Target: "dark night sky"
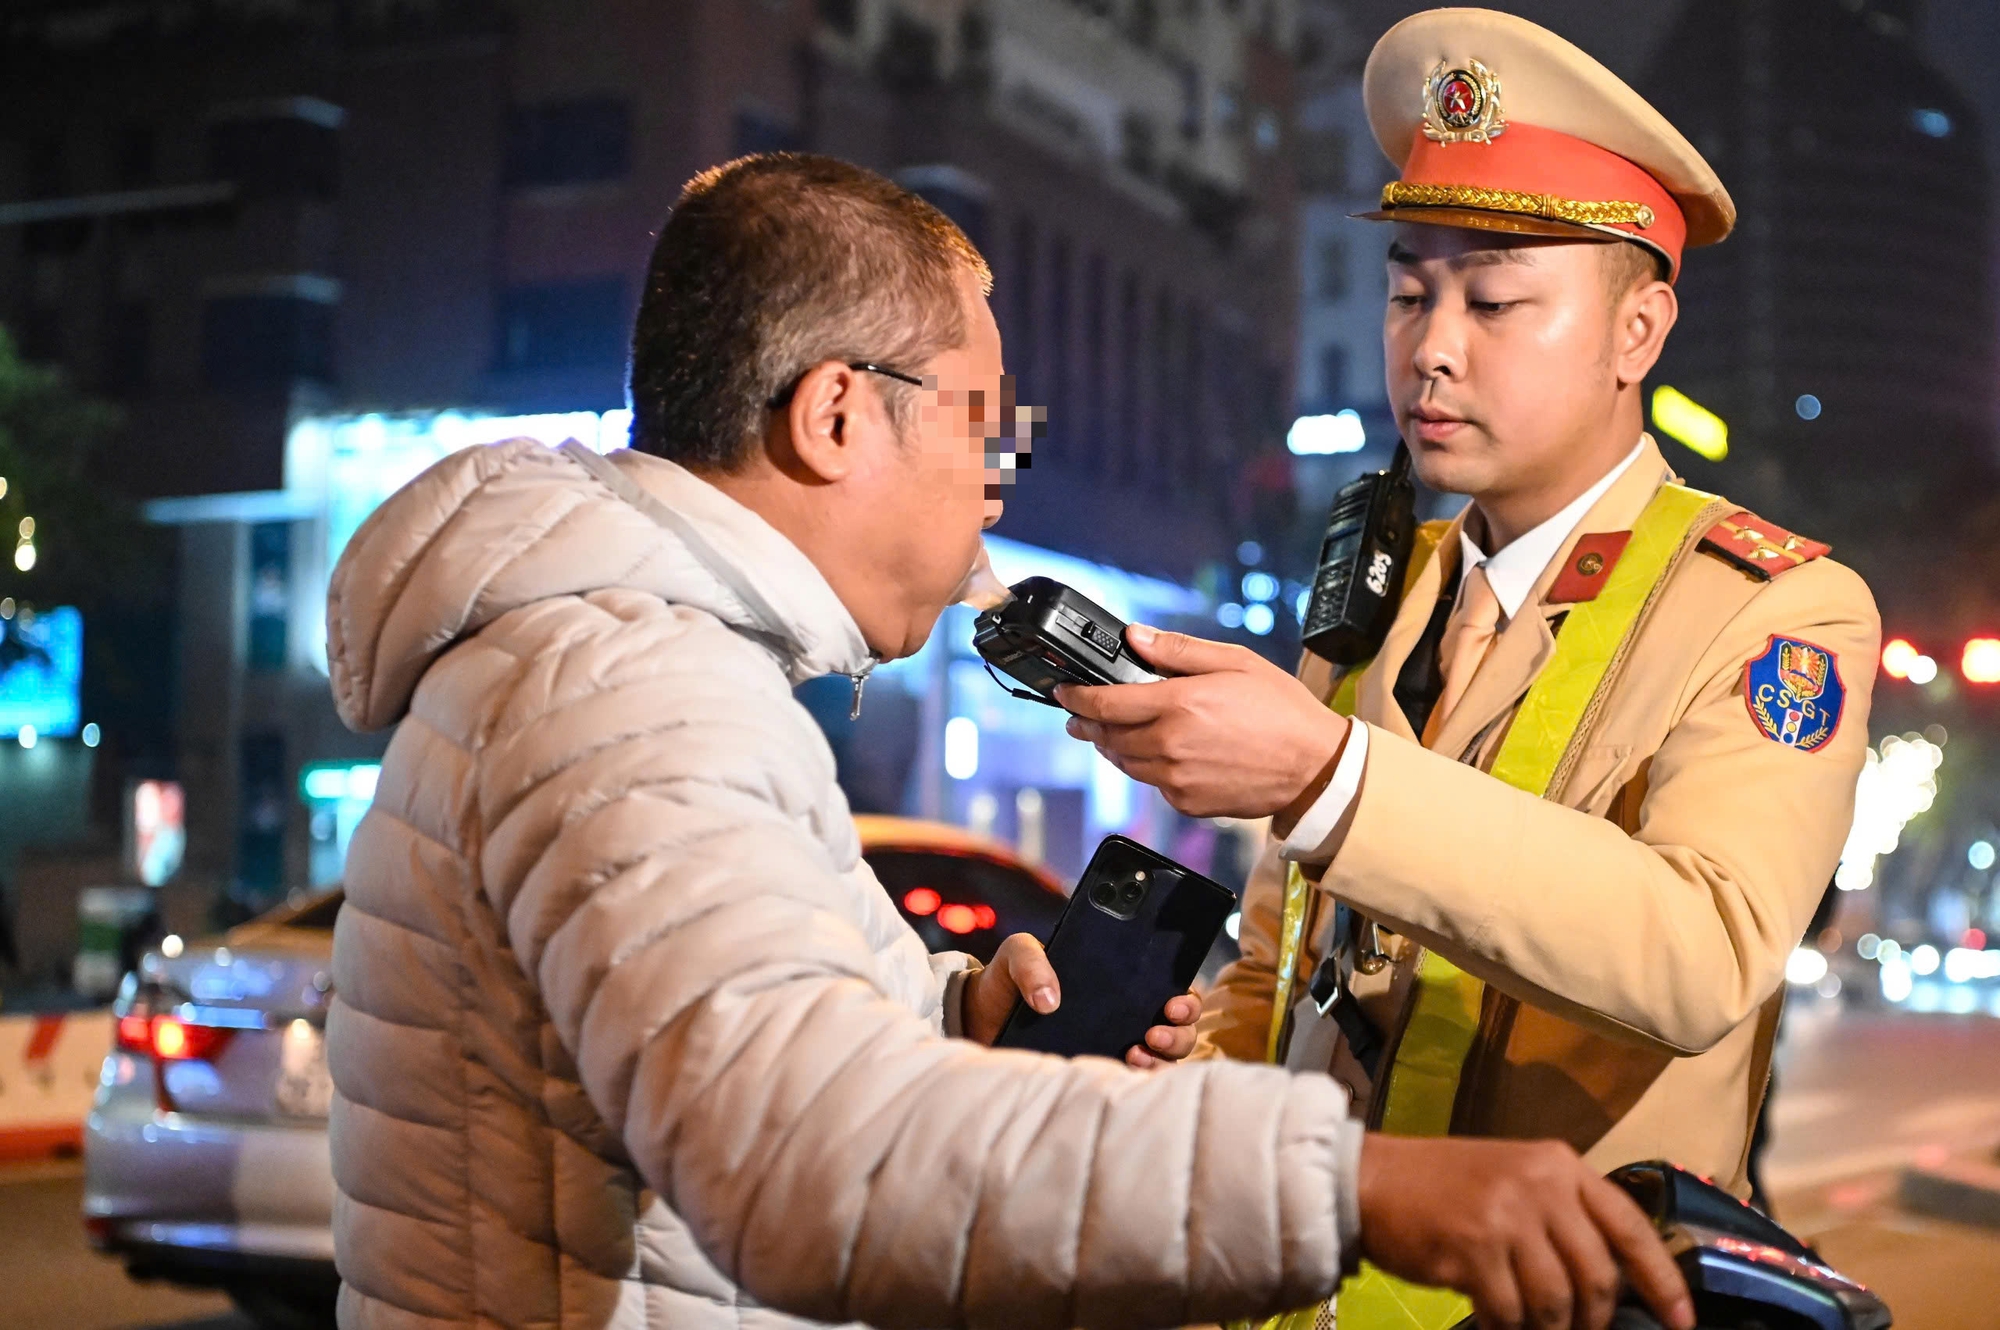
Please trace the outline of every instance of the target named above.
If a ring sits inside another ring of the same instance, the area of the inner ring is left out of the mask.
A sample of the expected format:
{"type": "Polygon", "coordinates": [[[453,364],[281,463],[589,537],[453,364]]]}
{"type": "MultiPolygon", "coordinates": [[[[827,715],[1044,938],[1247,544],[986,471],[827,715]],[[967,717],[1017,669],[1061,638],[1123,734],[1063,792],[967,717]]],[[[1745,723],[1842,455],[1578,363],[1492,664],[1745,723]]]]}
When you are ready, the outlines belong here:
{"type": "MultiPolygon", "coordinates": [[[[2000,68],[2000,8],[1990,0],[1928,0],[1919,10],[1918,42],[1931,64],[1948,77],[1971,105],[1982,107],[1989,105],[1996,72],[2000,68]]],[[[1989,116],[1983,127],[1988,162],[2000,163],[2000,127],[1996,127],[1989,116]]]]}

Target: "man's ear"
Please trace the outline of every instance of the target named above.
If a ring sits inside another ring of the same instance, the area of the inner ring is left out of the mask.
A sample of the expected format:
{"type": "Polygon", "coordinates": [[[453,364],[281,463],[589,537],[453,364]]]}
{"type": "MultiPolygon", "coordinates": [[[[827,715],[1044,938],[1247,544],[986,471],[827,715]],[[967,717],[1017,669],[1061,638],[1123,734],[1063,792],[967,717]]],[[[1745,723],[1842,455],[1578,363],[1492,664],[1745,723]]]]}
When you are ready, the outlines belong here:
{"type": "Polygon", "coordinates": [[[785,409],[773,415],[772,457],[780,469],[800,480],[833,483],[844,479],[856,465],[851,444],[852,420],[860,404],[859,374],[839,360],[826,360],[812,367],[798,381],[785,409]]]}
{"type": "Polygon", "coordinates": [[[1621,388],[1641,382],[1652,369],[1661,355],[1665,340],[1678,318],[1678,299],[1673,287],[1665,281],[1655,280],[1636,287],[1619,302],[1613,334],[1614,367],[1621,388]]]}

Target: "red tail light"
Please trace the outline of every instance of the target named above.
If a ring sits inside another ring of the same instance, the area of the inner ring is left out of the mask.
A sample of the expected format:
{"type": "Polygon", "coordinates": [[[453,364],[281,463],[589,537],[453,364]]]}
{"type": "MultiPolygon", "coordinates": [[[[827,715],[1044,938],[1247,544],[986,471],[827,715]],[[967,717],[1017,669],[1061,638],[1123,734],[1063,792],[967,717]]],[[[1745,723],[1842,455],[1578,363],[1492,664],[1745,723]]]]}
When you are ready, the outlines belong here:
{"type": "Polygon", "coordinates": [[[188,1023],[171,1016],[155,1016],[152,1023],[152,1041],[155,1055],[165,1060],[210,1060],[219,1054],[232,1032],[227,1029],[188,1023]]]}
{"type": "MultiPolygon", "coordinates": [[[[934,913],[937,922],[945,931],[960,935],[993,928],[997,925],[997,912],[987,904],[969,905],[960,903],[940,904],[931,903],[931,909],[921,913],[934,913]]],[[[906,897],[906,909],[909,903],[906,897]]]]}
{"type": "Polygon", "coordinates": [[[172,1016],[133,1014],[118,1018],[115,1041],[121,1051],[155,1057],[166,1061],[189,1060],[213,1060],[227,1043],[232,1032],[227,1029],[189,1023],[172,1016]]]}
{"type": "Polygon", "coordinates": [[[150,1018],[143,1014],[133,1014],[120,1017],[116,1025],[116,1044],[119,1051],[147,1055],[152,1053],[150,1018]]]}

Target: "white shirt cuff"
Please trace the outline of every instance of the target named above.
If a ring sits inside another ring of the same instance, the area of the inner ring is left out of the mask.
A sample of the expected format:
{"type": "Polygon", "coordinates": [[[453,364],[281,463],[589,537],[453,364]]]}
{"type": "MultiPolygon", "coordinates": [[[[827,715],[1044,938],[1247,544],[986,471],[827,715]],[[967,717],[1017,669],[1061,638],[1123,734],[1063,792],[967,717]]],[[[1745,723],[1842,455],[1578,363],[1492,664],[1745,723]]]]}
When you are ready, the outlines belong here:
{"type": "Polygon", "coordinates": [[[1356,797],[1365,766],[1369,740],[1369,726],[1358,720],[1352,720],[1350,732],[1339,760],[1325,790],[1300,818],[1279,848],[1280,857],[1289,861],[1309,860],[1332,832],[1356,797]]]}
{"type": "Polygon", "coordinates": [[[1336,1145],[1342,1167],[1337,1177],[1335,1215],[1343,1272],[1351,1273],[1358,1269],[1361,1259],[1361,1227],[1358,1196],[1358,1179],[1361,1152],[1365,1141],[1365,1128],[1361,1121],[1351,1118],[1338,1125],[1336,1145]]]}

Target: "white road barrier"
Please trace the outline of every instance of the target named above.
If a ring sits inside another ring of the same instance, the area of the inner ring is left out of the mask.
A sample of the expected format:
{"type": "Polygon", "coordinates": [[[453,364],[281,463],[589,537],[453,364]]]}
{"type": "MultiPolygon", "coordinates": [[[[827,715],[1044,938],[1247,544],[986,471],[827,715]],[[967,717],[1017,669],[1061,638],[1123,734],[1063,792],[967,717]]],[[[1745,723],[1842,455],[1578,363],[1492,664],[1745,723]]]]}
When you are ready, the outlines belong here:
{"type": "Polygon", "coordinates": [[[102,1064],[112,1045],[113,1019],[108,1010],[38,1015],[0,1015],[0,1161],[80,1150],[84,1120],[89,1113],[102,1064]]]}

